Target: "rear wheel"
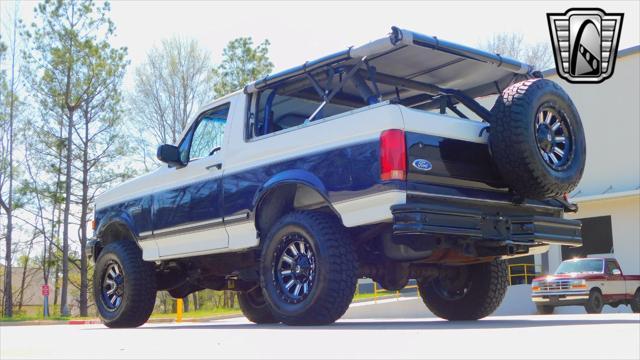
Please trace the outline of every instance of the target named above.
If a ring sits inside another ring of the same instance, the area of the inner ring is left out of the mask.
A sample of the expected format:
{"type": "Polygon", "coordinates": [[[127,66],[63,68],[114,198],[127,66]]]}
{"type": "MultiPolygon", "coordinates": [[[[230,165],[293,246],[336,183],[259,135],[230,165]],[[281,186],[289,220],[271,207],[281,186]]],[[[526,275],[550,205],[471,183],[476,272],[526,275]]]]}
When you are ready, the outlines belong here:
{"type": "Polygon", "coordinates": [[[260,277],[264,295],[276,319],[289,325],[316,325],[333,323],[345,313],[354,295],[356,286],[358,266],[354,248],[347,233],[334,216],[318,212],[292,212],[282,217],[272,228],[265,240],[262,252],[260,277]]]}
{"type": "Polygon", "coordinates": [[[156,277],[153,263],[143,261],[141,251],[135,242],[123,240],[110,243],[101,251],[95,265],[93,284],[94,297],[99,316],[108,327],[117,328],[137,327],[145,323],[153,311],[156,294],[156,277]]]}
{"type": "Polygon", "coordinates": [[[253,289],[245,292],[238,292],[238,300],[240,308],[243,314],[248,320],[257,324],[264,324],[277,323],[279,322],[274,316],[271,310],[265,300],[261,288],[257,287],[253,289]]]}
{"type": "Polygon", "coordinates": [[[604,300],[602,295],[599,290],[591,290],[587,303],[585,307],[586,312],[590,314],[597,314],[601,313],[604,306],[604,300]]]}
{"type": "Polygon", "coordinates": [[[634,297],[630,303],[632,311],[635,313],[640,313],[640,288],[636,290],[634,297]]]}
{"type": "Polygon", "coordinates": [[[553,314],[553,313],[555,309],[553,306],[545,305],[537,305],[536,307],[538,315],[539,314],[546,315],[553,314]]]}
{"type": "Polygon", "coordinates": [[[498,308],[505,295],[508,284],[507,275],[507,267],[505,261],[495,260],[491,262],[464,266],[444,266],[438,278],[427,280],[418,280],[419,291],[424,303],[434,315],[449,320],[476,320],[488,316],[498,308]]]}

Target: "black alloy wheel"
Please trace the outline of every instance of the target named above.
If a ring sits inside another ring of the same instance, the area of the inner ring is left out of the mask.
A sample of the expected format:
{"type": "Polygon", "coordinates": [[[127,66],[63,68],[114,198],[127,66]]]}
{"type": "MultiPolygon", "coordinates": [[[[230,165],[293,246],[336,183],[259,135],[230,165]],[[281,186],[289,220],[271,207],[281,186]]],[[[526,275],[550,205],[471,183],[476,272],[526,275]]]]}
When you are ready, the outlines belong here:
{"type": "Polygon", "coordinates": [[[544,161],[552,170],[561,171],[570,162],[573,156],[573,139],[567,117],[561,110],[557,109],[553,103],[549,102],[542,105],[538,111],[535,124],[537,146],[544,161]]]}
{"type": "Polygon", "coordinates": [[[276,258],[276,263],[274,267],[277,292],[283,301],[294,304],[298,303],[306,299],[313,288],[316,269],[316,260],[314,252],[308,240],[301,233],[288,233],[281,239],[276,258]]]}
{"type": "Polygon", "coordinates": [[[122,302],[125,289],[123,272],[120,265],[117,261],[113,260],[108,263],[102,282],[101,291],[102,289],[102,300],[106,309],[110,311],[114,311],[118,309],[122,302]]]}

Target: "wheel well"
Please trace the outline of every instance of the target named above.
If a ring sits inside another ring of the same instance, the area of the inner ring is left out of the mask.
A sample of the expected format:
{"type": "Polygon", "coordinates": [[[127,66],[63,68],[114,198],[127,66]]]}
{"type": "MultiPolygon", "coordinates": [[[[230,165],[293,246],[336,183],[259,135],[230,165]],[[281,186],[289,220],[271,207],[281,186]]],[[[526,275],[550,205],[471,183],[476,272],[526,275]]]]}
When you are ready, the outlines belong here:
{"type": "Polygon", "coordinates": [[[105,228],[101,233],[99,237],[100,240],[96,246],[96,250],[94,254],[94,258],[97,259],[102,248],[108,244],[115,241],[120,241],[124,240],[129,241],[135,241],[135,237],[130,230],[125,224],[118,222],[113,222],[105,227],[105,228]]]}
{"type": "Polygon", "coordinates": [[[594,287],[590,289],[590,292],[592,292],[596,291],[600,293],[602,296],[602,290],[598,287],[594,287]]]}
{"type": "Polygon", "coordinates": [[[302,209],[326,211],[333,213],[340,220],[339,215],[324,196],[310,186],[298,183],[286,183],[275,187],[262,196],[256,207],[255,216],[255,220],[256,228],[260,234],[268,231],[275,222],[285,214],[292,211],[302,209]]]}

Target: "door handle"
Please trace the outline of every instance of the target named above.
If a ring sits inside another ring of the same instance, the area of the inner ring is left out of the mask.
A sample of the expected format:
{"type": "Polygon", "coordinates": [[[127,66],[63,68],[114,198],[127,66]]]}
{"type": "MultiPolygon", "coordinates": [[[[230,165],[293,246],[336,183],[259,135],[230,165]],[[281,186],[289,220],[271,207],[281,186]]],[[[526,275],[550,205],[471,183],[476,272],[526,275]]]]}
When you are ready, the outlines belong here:
{"type": "Polygon", "coordinates": [[[218,169],[219,171],[222,167],[222,163],[217,163],[215,164],[211,164],[213,165],[206,166],[206,170],[212,170],[214,168],[218,169]]]}

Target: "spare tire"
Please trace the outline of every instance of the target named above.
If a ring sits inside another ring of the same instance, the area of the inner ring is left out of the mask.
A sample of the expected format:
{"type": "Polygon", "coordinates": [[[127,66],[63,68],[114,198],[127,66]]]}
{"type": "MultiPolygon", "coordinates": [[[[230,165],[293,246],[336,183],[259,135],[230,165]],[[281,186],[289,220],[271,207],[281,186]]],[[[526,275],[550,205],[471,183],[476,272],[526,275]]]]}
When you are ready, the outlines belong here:
{"type": "Polygon", "coordinates": [[[527,198],[544,199],[558,197],[575,189],[583,174],[586,156],[586,149],[584,133],[580,117],[572,101],[563,89],[554,82],[544,79],[530,79],[510,86],[502,92],[491,111],[492,115],[489,143],[493,159],[501,175],[512,190],[517,194],[527,198]]]}

